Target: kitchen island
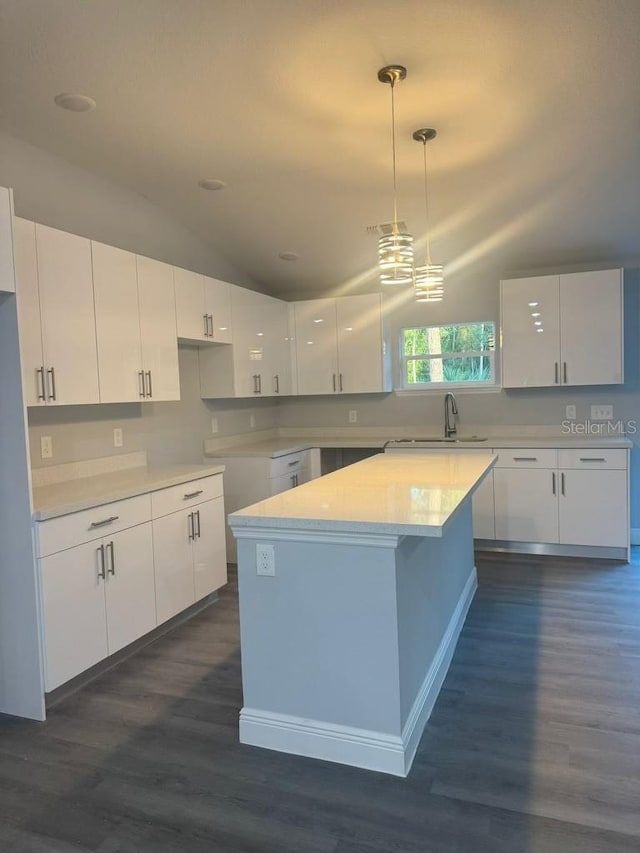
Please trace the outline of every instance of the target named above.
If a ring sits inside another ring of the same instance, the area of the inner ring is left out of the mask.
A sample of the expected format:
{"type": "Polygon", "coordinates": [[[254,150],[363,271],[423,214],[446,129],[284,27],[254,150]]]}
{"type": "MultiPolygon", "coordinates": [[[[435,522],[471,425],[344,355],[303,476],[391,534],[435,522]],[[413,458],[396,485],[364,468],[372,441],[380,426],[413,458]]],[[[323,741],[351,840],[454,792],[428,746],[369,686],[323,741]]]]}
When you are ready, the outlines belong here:
{"type": "Polygon", "coordinates": [[[419,740],[445,676],[476,585],[470,497],[496,462],[489,453],[468,455],[378,455],[231,514],[228,521],[238,541],[238,565],[244,706],[240,715],[240,740],[244,743],[405,776],[409,771],[419,740]]]}

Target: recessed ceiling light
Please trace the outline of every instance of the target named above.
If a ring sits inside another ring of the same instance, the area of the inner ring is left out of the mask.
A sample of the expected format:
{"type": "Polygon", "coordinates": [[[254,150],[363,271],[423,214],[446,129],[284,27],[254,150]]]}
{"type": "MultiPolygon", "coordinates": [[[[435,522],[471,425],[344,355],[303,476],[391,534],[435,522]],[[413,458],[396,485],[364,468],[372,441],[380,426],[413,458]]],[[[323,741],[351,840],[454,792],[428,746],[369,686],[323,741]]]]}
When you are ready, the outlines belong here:
{"type": "Polygon", "coordinates": [[[96,105],[96,101],[90,97],[82,94],[74,93],[59,93],[53,98],[56,105],[64,109],[75,112],[86,112],[95,109],[96,105]]]}
{"type": "Polygon", "coordinates": [[[536,332],[541,333],[544,331],[543,328],[538,328],[537,327],[536,332]]]}
{"type": "Polygon", "coordinates": [[[534,322],[535,327],[536,326],[541,326],[543,322],[538,320],[534,322]]]}
{"type": "Polygon", "coordinates": [[[284,251],[279,254],[279,258],[286,261],[293,261],[298,260],[300,256],[296,252],[290,251],[284,251]]]}
{"type": "Polygon", "coordinates": [[[216,191],[222,189],[227,185],[224,181],[217,179],[207,178],[209,179],[203,179],[198,181],[198,186],[203,189],[210,191],[216,191]]]}
{"type": "Polygon", "coordinates": [[[533,317],[539,317],[541,316],[540,312],[532,312],[531,315],[533,317]]]}
{"type": "Polygon", "coordinates": [[[319,324],[323,322],[324,320],[321,318],[317,318],[319,319],[315,319],[312,321],[316,324],[319,324]]]}
{"type": "Polygon", "coordinates": [[[528,305],[530,307],[534,307],[538,306],[539,303],[537,302],[529,302],[528,305]]]}

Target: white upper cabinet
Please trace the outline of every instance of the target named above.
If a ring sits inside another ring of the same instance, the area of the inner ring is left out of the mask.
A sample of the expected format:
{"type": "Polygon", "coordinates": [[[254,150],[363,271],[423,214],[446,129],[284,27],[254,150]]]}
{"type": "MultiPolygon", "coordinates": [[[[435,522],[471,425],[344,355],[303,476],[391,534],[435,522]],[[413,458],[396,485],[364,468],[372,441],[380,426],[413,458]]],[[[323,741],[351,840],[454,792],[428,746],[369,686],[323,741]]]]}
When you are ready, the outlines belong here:
{"type": "Polygon", "coordinates": [[[13,249],[12,230],[13,207],[11,190],[0,186],[0,292],[15,292],[15,279],[13,249]]]}
{"type": "Polygon", "coordinates": [[[136,256],[127,251],[92,241],[91,246],[92,252],[100,395],[101,402],[128,402],[140,400],[143,396],[142,357],[141,353],[136,256]]]}
{"type": "Polygon", "coordinates": [[[15,218],[18,306],[26,404],[31,405],[43,404],[52,405],[99,403],[98,372],[91,251],[89,240],[44,226],[15,218]]]}
{"type": "Polygon", "coordinates": [[[205,276],[203,278],[204,288],[205,324],[207,328],[209,341],[220,343],[232,343],[232,322],[231,285],[223,281],[205,276]]]}
{"type": "Polygon", "coordinates": [[[20,345],[25,405],[29,407],[46,404],[44,377],[44,357],[43,353],[35,228],[34,222],[16,217],[13,224],[14,234],[16,274],[17,286],[17,305],[20,336],[20,345]]]}
{"type": "Polygon", "coordinates": [[[502,387],[537,387],[557,385],[619,384],[623,382],[623,364],[622,269],[587,272],[501,281],[502,345],[502,387]]]}
{"type": "Polygon", "coordinates": [[[177,267],[174,269],[177,328],[178,338],[191,343],[232,343],[232,333],[231,284],[177,267]]]}
{"type": "Polygon", "coordinates": [[[621,269],[560,275],[560,309],[562,374],[563,384],[574,385],[605,384],[622,384],[623,377],[623,277],[621,269]]]}
{"type": "Polygon", "coordinates": [[[136,255],[137,266],[138,294],[143,381],[143,385],[147,399],[155,401],[180,400],[180,385],[174,289],[174,268],[160,261],[136,255]]]}
{"type": "Polygon", "coordinates": [[[296,302],[294,306],[295,322],[295,345],[297,369],[297,394],[367,393],[390,390],[390,376],[384,365],[387,360],[383,330],[382,298],[379,293],[296,302]]]}

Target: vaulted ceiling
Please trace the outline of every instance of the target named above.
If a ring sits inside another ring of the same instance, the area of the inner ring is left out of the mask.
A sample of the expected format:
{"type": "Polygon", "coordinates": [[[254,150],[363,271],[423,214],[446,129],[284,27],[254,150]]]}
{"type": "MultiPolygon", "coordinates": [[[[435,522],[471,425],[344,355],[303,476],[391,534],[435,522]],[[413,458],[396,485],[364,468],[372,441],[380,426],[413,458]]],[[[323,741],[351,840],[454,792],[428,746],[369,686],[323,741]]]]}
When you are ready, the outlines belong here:
{"type": "Polygon", "coordinates": [[[638,262],[640,251],[640,0],[223,0],[0,0],[0,126],[10,133],[138,192],[167,209],[272,292],[376,287],[376,239],[366,228],[392,219],[389,87],[377,82],[377,68],[392,62],[408,66],[408,77],[396,90],[400,215],[420,244],[424,231],[422,149],[410,136],[416,127],[435,126],[439,135],[429,148],[433,256],[453,274],[484,262],[501,271],[576,264],[638,262]],[[97,100],[95,111],[77,114],[56,108],[53,99],[58,92],[82,92],[97,100]],[[220,178],[227,186],[219,192],[206,192],[197,186],[201,178],[220,178]],[[293,263],[278,258],[284,250],[300,255],[293,263]]]}

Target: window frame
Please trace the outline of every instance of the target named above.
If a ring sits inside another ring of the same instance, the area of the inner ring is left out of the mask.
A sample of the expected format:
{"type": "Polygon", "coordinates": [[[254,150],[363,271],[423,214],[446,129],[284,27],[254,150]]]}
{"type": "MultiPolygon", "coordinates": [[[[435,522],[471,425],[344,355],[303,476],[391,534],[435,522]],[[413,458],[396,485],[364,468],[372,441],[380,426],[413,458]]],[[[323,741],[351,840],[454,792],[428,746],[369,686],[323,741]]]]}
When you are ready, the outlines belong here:
{"type": "Polygon", "coordinates": [[[408,393],[450,390],[489,391],[500,389],[496,375],[497,337],[496,322],[492,320],[479,320],[401,327],[398,340],[400,364],[400,386],[396,390],[400,393],[408,393]],[[493,325],[494,343],[494,350],[476,351],[462,351],[458,353],[448,353],[405,355],[405,332],[416,330],[481,325],[493,325]],[[436,359],[447,360],[474,357],[489,357],[491,376],[489,380],[446,382],[433,382],[407,383],[407,364],[412,361],[428,361],[436,359]]]}

